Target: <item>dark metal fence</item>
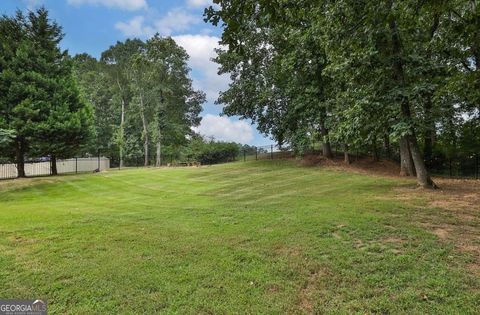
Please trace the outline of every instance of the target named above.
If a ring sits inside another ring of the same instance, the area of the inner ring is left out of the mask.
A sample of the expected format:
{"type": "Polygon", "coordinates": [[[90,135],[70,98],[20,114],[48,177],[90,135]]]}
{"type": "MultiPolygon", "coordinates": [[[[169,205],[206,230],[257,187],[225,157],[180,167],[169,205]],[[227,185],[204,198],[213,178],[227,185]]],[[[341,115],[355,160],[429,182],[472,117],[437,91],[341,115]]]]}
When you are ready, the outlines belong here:
{"type": "MultiPolygon", "coordinates": [[[[431,174],[439,176],[444,176],[454,178],[471,178],[480,179],[480,152],[471,154],[461,155],[450,157],[439,155],[434,156],[430,161],[426,161],[427,167],[431,174]]],[[[263,146],[251,147],[242,150],[240,157],[243,161],[274,159],[286,159],[315,154],[316,155],[322,155],[321,144],[300,150],[302,152],[297,152],[292,148],[288,146],[269,145],[263,146]]],[[[398,148],[390,147],[392,148],[379,147],[372,149],[351,149],[349,153],[352,163],[360,159],[382,159],[391,160],[400,163],[399,151],[398,148]]],[[[343,144],[332,143],[331,147],[334,157],[340,159],[344,158],[343,144]]]]}
{"type": "MultiPolygon", "coordinates": [[[[285,159],[289,159],[311,155],[322,155],[322,144],[318,143],[309,147],[296,150],[290,146],[286,145],[281,146],[272,144],[261,146],[245,146],[221,162],[285,159]]],[[[453,157],[448,157],[441,155],[434,156],[430,161],[426,161],[427,167],[432,174],[439,176],[480,179],[480,153],[460,155],[453,157]]],[[[58,174],[89,172],[98,169],[102,170],[110,168],[121,168],[118,156],[108,157],[98,157],[75,158],[57,161],[58,174]]],[[[361,159],[384,159],[399,162],[399,150],[393,145],[392,147],[364,148],[349,148],[350,161],[354,163],[361,159]]],[[[45,176],[51,174],[51,164],[48,158],[26,160],[25,168],[27,176],[45,176]]],[[[195,159],[167,153],[161,155],[161,166],[197,166],[200,162],[195,159]]],[[[17,167],[13,162],[0,159],[0,179],[13,178],[17,177],[17,167]]],[[[145,167],[145,159],[143,154],[127,154],[123,160],[123,167],[145,167]]],[[[331,143],[332,152],[335,158],[344,159],[344,145],[337,143],[331,143]]],[[[152,153],[147,160],[147,166],[157,167],[156,154],[152,153]]]]}
{"type": "MultiPolygon", "coordinates": [[[[287,146],[269,145],[263,146],[249,146],[251,147],[241,149],[240,159],[244,161],[253,160],[281,159],[285,159],[294,158],[296,155],[294,151],[291,147],[287,146]]],[[[312,153],[311,149],[309,152],[312,153]]]]}
{"type": "MultiPolygon", "coordinates": [[[[102,171],[110,168],[110,160],[105,157],[98,156],[96,157],[85,157],[66,159],[61,159],[56,161],[57,173],[59,174],[63,174],[87,172],[91,172],[97,170],[102,171]]],[[[25,163],[25,172],[27,177],[46,176],[51,175],[52,171],[51,162],[49,158],[40,158],[36,159],[27,159],[25,163]]],[[[10,179],[18,177],[18,172],[17,165],[12,161],[3,161],[0,164],[0,179],[10,179]]]]}
{"type": "Polygon", "coordinates": [[[433,158],[431,161],[427,162],[429,170],[434,174],[442,176],[455,177],[473,177],[479,180],[480,176],[480,154],[473,154],[465,156],[449,157],[438,156],[433,158]]]}
{"type": "Polygon", "coordinates": [[[234,143],[213,142],[199,145],[171,147],[167,147],[161,152],[159,160],[156,150],[149,150],[146,158],[144,152],[140,150],[136,150],[132,152],[124,152],[121,164],[120,155],[118,151],[110,151],[111,156],[109,156],[112,168],[148,167],[166,166],[170,166],[207,165],[237,161],[240,157],[241,152],[238,145],[234,143]]]}
{"type": "Polygon", "coordinates": [[[201,164],[205,165],[238,161],[240,157],[240,152],[227,157],[215,163],[202,163],[197,159],[193,158],[183,157],[173,154],[161,154],[160,165],[157,165],[157,158],[155,154],[149,154],[147,159],[147,163],[145,163],[145,156],[142,154],[125,156],[123,160],[123,164],[120,166],[120,160],[118,156],[110,157],[111,164],[111,168],[121,169],[124,168],[156,167],[160,166],[161,167],[169,166],[174,167],[189,166],[193,166],[201,164]]]}

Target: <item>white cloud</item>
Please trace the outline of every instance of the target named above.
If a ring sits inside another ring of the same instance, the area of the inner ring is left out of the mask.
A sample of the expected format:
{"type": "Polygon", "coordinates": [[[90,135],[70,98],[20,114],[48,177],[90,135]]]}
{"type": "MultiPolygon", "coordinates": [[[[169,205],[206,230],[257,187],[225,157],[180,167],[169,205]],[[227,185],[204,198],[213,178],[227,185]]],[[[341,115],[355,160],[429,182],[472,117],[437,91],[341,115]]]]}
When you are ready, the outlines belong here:
{"type": "Polygon", "coordinates": [[[187,5],[191,7],[208,7],[214,4],[212,0],[187,0],[187,5]]]}
{"type": "Polygon", "coordinates": [[[196,88],[206,92],[208,101],[213,102],[218,98],[219,91],[226,90],[228,86],[229,80],[228,76],[224,75],[218,75],[218,65],[211,60],[216,56],[215,48],[220,48],[218,37],[200,34],[196,35],[188,34],[184,35],[174,36],[173,39],[181,46],[185,48],[190,57],[189,63],[191,68],[199,71],[201,76],[194,80],[195,89],[196,88]]]}
{"type": "Polygon", "coordinates": [[[190,34],[175,36],[172,38],[180,45],[186,49],[190,56],[191,63],[195,66],[204,67],[208,67],[205,62],[210,60],[216,56],[215,49],[220,48],[219,41],[220,40],[218,37],[201,34],[196,35],[190,34]]]}
{"type": "Polygon", "coordinates": [[[145,17],[141,16],[136,16],[129,21],[125,23],[126,22],[119,22],[115,24],[115,28],[121,31],[125,36],[130,37],[149,37],[153,35],[155,31],[152,27],[146,26],[144,24],[145,17]]]}
{"type": "Polygon", "coordinates": [[[213,137],[217,140],[224,141],[236,142],[244,144],[250,143],[254,138],[254,133],[253,129],[251,125],[244,121],[233,121],[225,117],[217,116],[208,114],[202,119],[201,126],[194,128],[194,131],[208,137],[213,137]]]}
{"type": "Polygon", "coordinates": [[[158,19],[146,18],[143,16],[137,16],[126,22],[119,22],[115,24],[115,28],[121,31],[126,36],[133,36],[145,38],[151,37],[153,35],[157,32],[161,35],[165,36],[169,36],[177,32],[181,32],[187,30],[192,26],[201,22],[201,18],[192,15],[181,9],[177,8],[170,11],[164,16],[158,19]]]}
{"type": "Polygon", "coordinates": [[[185,11],[178,8],[168,12],[166,16],[154,22],[155,28],[161,35],[170,35],[175,32],[184,31],[188,29],[191,25],[197,24],[202,21],[196,16],[190,15],[185,11]]]}
{"type": "MultiPolygon", "coordinates": [[[[199,30],[199,34],[191,34],[175,35],[171,37],[181,46],[184,47],[190,57],[189,60],[189,65],[193,72],[193,84],[195,89],[204,91],[206,93],[208,102],[212,103],[218,98],[219,92],[227,89],[229,81],[228,75],[218,75],[218,65],[211,60],[216,57],[215,49],[220,47],[219,43],[220,38],[215,36],[209,35],[205,28],[199,30]]],[[[155,20],[150,17],[137,16],[126,22],[120,22],[116,23],[115,28],[121,31],[125,36],[130,37],[148,38],[152,36],[157,32],[164,36],[170,36],[173,34],[189,30],[191,26],[202,22],[201,16],[192,16],[186,11],[177,8],[171,11],[166,15],[159,19],[155,20]]]]}
{"type": "Polygon", "coordinates": [[[76,5],[77,6],[85,4],[90,5],[97,5],[105,6],[111,8],[117,8],[132,11],[137,10],[144,9],[148,7],[146,0],[68,0],[67,2],[72,5],[76,5]]]}

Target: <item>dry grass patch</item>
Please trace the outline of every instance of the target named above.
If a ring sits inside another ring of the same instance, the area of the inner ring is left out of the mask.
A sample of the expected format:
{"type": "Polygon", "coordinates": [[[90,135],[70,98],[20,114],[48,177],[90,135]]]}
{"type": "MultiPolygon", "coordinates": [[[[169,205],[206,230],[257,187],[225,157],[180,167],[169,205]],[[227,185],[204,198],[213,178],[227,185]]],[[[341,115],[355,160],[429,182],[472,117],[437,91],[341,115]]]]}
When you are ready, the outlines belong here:
{"type": "Polygon", "coordinates": [[[322,278],[328,277],[328,274],[326,270],[320,270],[316,270],[311,272],[307,279],[309,279],[305,283],[303,288],[300,290],[299,297],[299,309],[307,314],[314,314],[315,308],[314,310],[315,304],[315,296],[318,291],[322,289],[321,284],[322,286],[322,278]]]}
{"type": "MultiPolygon", "coordinates": [[[[472,255],[473,261],[469,268],[480,274],[480,180],[463,179],[434,178],[435,183],[441,188],[437,190],[427,190],[416,188],[412,180],[412,185],[406,185],[395,188],[395,194],[393,198],[417,209],[413,220],[436,236],[442,241],[452,243],[457,250],[472,255]]],[[[321,166],[336,170],[352,172],[364,175],[383,177],[392,177],[407,180],[409,179],[399,176],[400,170],[399,165],[390,161],[383,161],[375,162],[369,158],[358,159],[352,158],[352,164],[346,165],[341,158],[330,160],[317,156],[309,156],[301,163],[305,166],[321,166]]],[[[390,238],[380,241],[386,243],[401,243],[405,240],[390,238]]],[[[391,199],[393,196],[379,196],[375,198],[382,200],[391,199]]],[[[360,242],[355,244],[356,247],[362,247],[366,245],[360,242]]]]}
{"type": "Polygon", "coordinates": [[[441,189],[433,191],[417,189],[413,189],[406,187],[397,188],[395,198],[415,206],[418,210],[415,215],[414,219],[418,221],[421,226],[429,230],[442,241],[452,243],[456,249],[472,256],[473,260],[469,268],[480,275],[480,181],[476,180],[457,179],[435,178],[434,180],[441,189]]]}

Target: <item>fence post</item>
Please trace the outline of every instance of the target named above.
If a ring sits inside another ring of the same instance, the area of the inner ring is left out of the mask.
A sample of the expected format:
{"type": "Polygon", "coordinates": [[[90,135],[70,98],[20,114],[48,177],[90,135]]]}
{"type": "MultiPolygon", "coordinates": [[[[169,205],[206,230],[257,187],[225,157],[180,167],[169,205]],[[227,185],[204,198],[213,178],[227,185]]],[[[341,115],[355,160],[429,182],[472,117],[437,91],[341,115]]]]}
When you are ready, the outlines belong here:
{"type": "Polygon", "coordinates": [[[246,162],[246,151],[244,148],[243,152],[244,162],[246,162]]]}
{"type": "Polygon", "coordinates": [[[100,171],[100,150],[98,150],[98,171],[100,171]]]}
{"type": "Polygon", "coordinates": [[[258,149],[259,148],[255,147],[255,155],[257,161],[258,159],[258,149]]]}
{"type": "Polygon", "coordinates": [[[476,172],[476,178],[478,181],[480,173],[479,166],[479,155],[477,152],[476,156],[475,169],[476,169],[475,174],[476,172]]]}
{"type": "Polygon", "coordinates": [[[273,161],[273,145],[271,145],[271,158],[273,161]]]}
{"type": "Polygon", "coordinates": [[[75,160],[75,173],[78,174],[78,157],[76,157],[75,160]]]}

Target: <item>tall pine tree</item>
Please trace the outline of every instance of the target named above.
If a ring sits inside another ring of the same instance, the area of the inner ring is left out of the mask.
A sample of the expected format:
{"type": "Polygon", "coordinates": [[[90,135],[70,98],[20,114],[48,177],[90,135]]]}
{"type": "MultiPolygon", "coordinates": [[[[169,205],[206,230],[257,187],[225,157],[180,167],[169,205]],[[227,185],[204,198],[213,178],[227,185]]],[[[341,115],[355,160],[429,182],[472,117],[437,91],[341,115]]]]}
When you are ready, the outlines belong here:
{"type": "Polygon", "coordinates": [[[0,102],[0,109],[4,117],[0,123],[2,128],[14,131],[15,137],[9,151],[15,154],[19,177],[25,177],[24,161],[27,154],[36,155],[50,155],[52,159],[52,173],[56,175],[56,165],[55,160],[57,156],[66,157],[73,156],[81,146],[87,142],[91,134],[92,111],[89,105],[81,99],[76,83],[72,75],[72,68],[67,52],[60,51],[59,44],[63,37],[62,30],[58,24],[50,20],[46,9],[42,8],[34,12],[29,12],[27,17],[19,11],[14,17],[2,17],[0,24],[0,34],[2,41],[2,53],[0,83],[0,88],[5,95],[0,102]]]}

